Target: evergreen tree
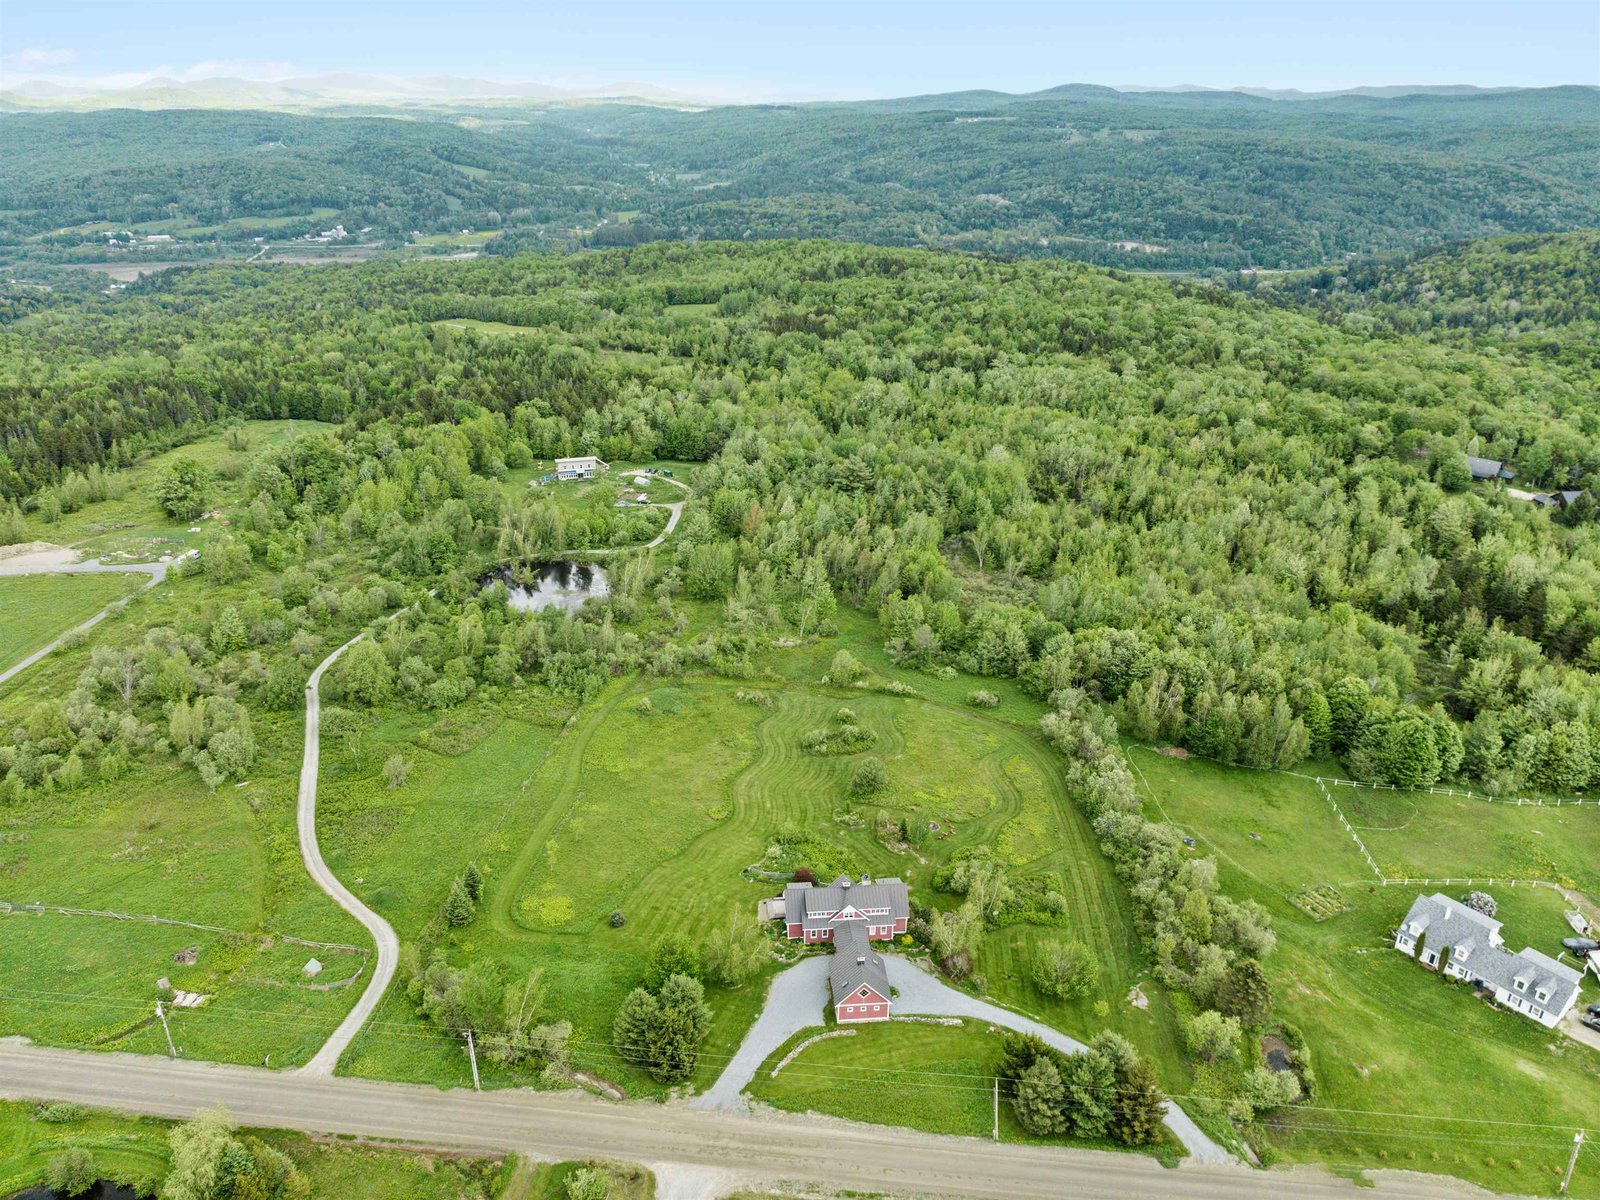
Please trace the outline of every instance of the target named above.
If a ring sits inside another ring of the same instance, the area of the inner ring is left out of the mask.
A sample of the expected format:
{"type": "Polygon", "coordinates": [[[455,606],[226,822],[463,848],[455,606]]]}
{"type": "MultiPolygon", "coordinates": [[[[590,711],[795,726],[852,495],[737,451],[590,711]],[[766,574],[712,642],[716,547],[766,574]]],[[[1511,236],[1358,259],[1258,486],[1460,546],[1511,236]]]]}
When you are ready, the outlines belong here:
{"type": "Polygon", "coordinates": [[[1159,1088],[1154,1067],[1148,1060],[1139,1059],[1130,1066],[1120,1079],[1114,1095],[1110,1128],[1113,1136],[1125,1145],[1137,1146],[1154,1144],[1162,1139],[1165,1114],[1165,1096],[1159,1088]]]}

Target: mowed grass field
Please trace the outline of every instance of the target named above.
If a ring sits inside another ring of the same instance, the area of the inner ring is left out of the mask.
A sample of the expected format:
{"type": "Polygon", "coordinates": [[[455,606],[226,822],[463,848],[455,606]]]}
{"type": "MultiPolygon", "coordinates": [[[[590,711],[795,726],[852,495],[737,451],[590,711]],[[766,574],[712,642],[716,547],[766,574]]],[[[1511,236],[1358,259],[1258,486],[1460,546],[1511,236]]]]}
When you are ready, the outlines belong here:
{"type": "MultiPolygon", "coordinates": [[[[995,1130],[994,1072],[1001,1048],[1001,1034],[981,1021],[965,1020],[953,1025],[900,1021],[866,1024],[848,1030],[830,1026],[829,1033],[844,1033],[811,1043],[780,1069],[784,1059],[819,1033],[813,1029],[794,1036],[763,1063],[747,1090],[752,1097],[785,1111],[807,1112],[950,1135],[990,1138],[995,1130]]],[[[1063,1139],[1043,1139],[1027,1133],[1017,1124],[1009,1101],[1000,1102],[998,1114],[1001,1141],[1059,1144],[1063,1139]]],[[[1170,1165],[1181,1156],[1181,1147],[1170,1140],[1147,1150],[1170,1165]]],[[[1071,1138],[1071,1144],[1118,1151],[1127,1149],[1108,1139],[1087,1142],[1071,1138]]]]}
{"type": "Polygon", "coordinates": [[[5,670],[122,597],[131,594],[147,581],[142,574],[61,574],[29,576],[0,576],[0,670],[5,670]]]}
{"type": "MultiPolygon", "coordinates": [[[[937,866],[964,848],[990,844],[1021,874],[1048,873],[1070,903],[1060,927],[1015,927],[991,932],[979,962],[993,997],[1081,1036],[1116,1027],[1156,1058],[1172,1087],[1183,1083],[1166,995],[1144,975],[1118,884],[1065,791],[1049,750],[1026,725],[932,695],[896,696],[876,689],[826,688],[817,683],[836,644],[817,652],[774,651],[795,676],[741,684],[717,679],[623,680],[571,718],[551,710],[535,721],[511,714],[458,715],[467,735],[447,760],[422,749],[415,721],[385,721],[369,737],[362,767],[325,765],[323,843],[334,869],[413,941],[435,917],[456,872],[475,859],[489,876],[485,902],[473,923],[442,941],[453,962],[492,955],[512,974],[540,970],[548,988],[550,1015],[573,1021],[575,1063],[636,1093],[660,1089],[614,1056],[610,1023],[625,994],[640,981],[650,948],[671,932],[697,940],[733,915],[753,920],[756,903],[783,885],[747,878],[744,868],[765,863],[775,835],[786,824],[808,830],[846,870],[905,878],[915,899],[947,908],[960,901],[931,887],[937,866]],[[1100,988],[1074,1003],[1046,1001],[1031,985],[1031,947],[1046,936],[1082,940],[1104,963],[1100,988]],[[845,706],[876,739],[859,754],[820,757],[801,748],[806,732],[832,725],[845,706]],[[893,849],[874,833],[880,816],[942,827],[916,852],[893,849]],[[850,775],[866,752],[885,761],[891,786],[859,804],[848,797],[850,775]],[[377,768],[394,751],[413,761],[412,779],[398,791],[386,791],[377,768]],[[1132,982],[1142,982],[1153,1003],[1143,1010],[1126,1003],[1132,982]],[[763,691],[769,706],[739,699],[740,692],[763,691]],[[1103,1020],[1092,1009],[1102,998],[1110,1010],[1103,1020]]],[[[464,1049],[417,1022],[404,998],[392,993],[345,1063],[352,1072],[458,1084],[470,1080],[464,1049]]],[[[710,989],[715,1022],[695,1083],[706,1087],[735,1049],[763,999],[765,976],[737,990],[710,989]]]]}
{"type": "MultiPolygon", "coordinates": [[[[1294,776],[1167,759],[1130,746],[1154,814],[1164,814],[1198,839],[1198,851],[1216,853],[1225,892],[1261,902],[1272,914],[1279,949],[1266,961],[1278,1015],[1306,1035],[1319,1089],[1308,1105],[1272,1119],[1271,1148],[1281,1158],[1367,1168],[1393,1167],[1455,1174],[1498,1190],[1551,1195],[1570,1154],[1572,1132],[1600,1123],[1600,1053],[1484,1002],[1391,949],[1391,935],[1420,888],[1382,887],[1312,781],[1294,776]],[[1347,910],[1318,921],[1297,905],[1315,887],[1347,910]]],[[[1550,837],[1552,810],[1473,804],[1477,807],[1448,811],[1448,834],[1418,822],[1415,846],[1399,841],[1403,828],[1389,829],[1373,852],[1383,861],[1400,850],[1426,863],[1447,844],[1463,857],[1440,862],[1438,873],[1493,869],[1506,853],[1511,818],[1526,822],[1522,835],[1543,827],[1558,869],[1581,874],[1586,841],[1550,837]]],[[[1506,943],[1516,950],[1529,944],[1554,955],[1566,930],[1561,895],[1544,889],[1495,887],[1506,943]]],[[[1344,809],[1369,840],[1379,824],[1398,824],[1408,805],[1439,800],[1396,793],[1362,793],[1385,800],[1344,809]]],[[[1590,1164],[1574,1177],[1573,1195],[1600,1196],[1600,1173],[1590,1164]]],[[[1343,807],[1354,789],[1339,789],[1337,797],[1343,807]]]]}

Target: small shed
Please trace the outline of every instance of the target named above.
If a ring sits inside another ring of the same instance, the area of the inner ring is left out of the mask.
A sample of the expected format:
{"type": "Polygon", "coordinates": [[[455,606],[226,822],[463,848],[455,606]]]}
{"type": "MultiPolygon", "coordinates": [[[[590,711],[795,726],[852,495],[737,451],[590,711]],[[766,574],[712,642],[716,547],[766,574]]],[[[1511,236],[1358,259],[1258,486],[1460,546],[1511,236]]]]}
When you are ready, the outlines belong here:
{"type": "Polygon", "coordinates": [[[302,974],[308,978],[313,978],[321,972],[323,967],[319,960],[314,958],[309,959],[302,969],[302,974]]]}
{"type": "Polygon", "coordinates": [[[762,922],[786,919],[786,899],[782,896],[773,898],[760,900],[758,904],[758,920],[762,922]]]}

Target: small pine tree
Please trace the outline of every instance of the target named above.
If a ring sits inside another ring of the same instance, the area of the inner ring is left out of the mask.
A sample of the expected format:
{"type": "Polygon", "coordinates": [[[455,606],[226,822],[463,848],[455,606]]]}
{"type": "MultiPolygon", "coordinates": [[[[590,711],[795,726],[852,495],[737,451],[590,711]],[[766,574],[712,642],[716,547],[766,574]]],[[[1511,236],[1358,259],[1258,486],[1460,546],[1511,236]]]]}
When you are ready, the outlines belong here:
{"type": "Polygon", "coordinates": [[[1147,1060],[1138,1059],[1131,1065],[1118,1085],[1113,1102],[1111,1132],[1116,1139],[1126,1145],[1136,1146],[1153,1144],[1162,1137],[1165,1097],[1159,1088],[1154,1069],[1147,1060]]]}
{"type": "Polygon", "coordinates": [[[212,649],[219,656],[225,656],[243,647],[248,642],[248,633],[241,615],[234,606],[229,605],[223,608],[212,625],[209,638],[212,649]]]}
{"type": "Polygon", "coordinates": [[[1233,965],[1224,977],[1217,993],[1216,1006],[1224,1015],[1237,1018],[1245,1027],[1260,1026],[1271,1012],[1272,1000],[1270,986],[1263,970],[1255,959],[1243,959],[1233,965]]]}
{"type": "Polygon", "coordinates": [[[475,914],[475,904],[462,878],[458,877],[453,883],[443,909],[443,916],[447,925],[452,928],[459,928],[469,923],[475,914]]]}
{"type": "Polygon", "coordinates": [[[1013,1107],[1017,1119],[1024,1129],[1037,1136],[1058,1135],[1066,1131],[1067,1122],[1064,1110],[1066,1094],[1058,1069],[1050,1057],[1040,1056],[1016,1080],[1013,1107]]]}
{"type": "Polygon", "coordinates": [[[476,904],[481,898],[484,880],[481,871],[475,862],[469,862],[466,867],[461,877],[463,885],[471,900],[476,904]]]}

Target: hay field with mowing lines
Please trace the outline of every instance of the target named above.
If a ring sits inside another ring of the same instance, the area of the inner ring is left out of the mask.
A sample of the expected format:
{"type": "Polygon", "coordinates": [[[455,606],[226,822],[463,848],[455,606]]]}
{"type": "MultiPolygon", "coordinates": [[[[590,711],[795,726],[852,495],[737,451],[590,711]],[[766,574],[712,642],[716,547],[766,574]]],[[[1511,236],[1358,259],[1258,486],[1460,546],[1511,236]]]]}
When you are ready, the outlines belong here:
{"type": "MultiPolygon", "coordinates": [[[[959,899],[932,890],[932,872],[959,850],[982,843],[1005,847],[1019,873],[1049,872],[1070,903],[1061,928],[1012,927],[991,932],[979,965],[997,998],[1082,1035],[1117,1027],[1160,1060],[1164,1073],[1182,1082],[1164,993],[1145,980],[1153,1004],[1141,1011],[1123,1001],[1139,971],[1118,885],[1063,787],[1049,749],[1028,729],[947,701],[809,684],[761,683],[769,708],[736,698],[757,685],[699,678],[677,681],[621,680],[559,730],[532,739],[509,720],[437,770],[419,753],[414,782],[385,796],[368,780],[358,815],[329,815],[328,854],[351,884],[413,941],[441,906],[454,871],[474,857],[489,876],[486,899],[474,922],[442,939],[454,961],[490,954],[510,972],[544,971],[551,1014],[574,1022],[575,1065],[647,1094],[661,1089],[617,1060],[609,1045],[610,1021],[659,938],[674,931],[697,941],[732,913],[753,919],[756,902],[781,890],[781,882],[749,880],[743,869],[763,862],[780,827],[801,826],[853,872],[901,876],[921,902],[951,908],[959,899]],[[1031,985],[1031,947],[1042,937],[1082,939],[1106,964],[1097,992],[1072,1003],[1046,1002],[1031,985]],[[844,706],[874,738],[857,754],[818,756],[801,745],[808,731],[832,727],[844,706]],[[874,832],[880,818],[938,824],[946,832],[911,852],[889,848],[874,832]],[[886,791],[857,803],[848,796],[852,772],[866,753],[885,761],[890,783],[886,791]],[[460,830],[444,854],[432,836],[405,843],[406,831],[460,830]],[[1091,1009],[1102,997],[1113,1016],[1097,1020],[1091,1009]],[[614,909],[627,918],[620,930],[608,923],[614,909]],[[396,805],[409,811],[397,819],[382,814],[396,805]]],[[[467,1080],[462,1048],[417,1023],[403,997],[390,995],[349,1061],[355,1071],[408,1079],[467,1080]]],[[[762,977],[737,990],[709,989],[716,1018],[696,1083],[709,1084],[752,1020],[776,961],[762,977]]],[[[394,723],[376,731],[364,755],[368,777],[406,731],[394,723]]],[[[518,1082],[488,1070],[485,1082],[518,1082]]]]}
{"type": "Polygon", "coordinates": [[[131,594],[147,581],[144,575],[100,574],[62,574],[52,575],[0,577],[0,670],[6,669],[78,625],[120,597],[131,594]]]}
{"type": "MultiPolygon", "coordinates": [[[[1311,1108],[1288,1110],[1270,1137],[1269,1154],[1289,1160],[1320,1160],[1347,1167],[1393,1167],[1455,1174],[1501,1191],[1552,1193],[1571,1149],[1571,1130],[1600,1122],[1600,1055],[1512,1013],[1478,1001],[1464,985],[1447,982],[1392,949],[1392,933],[1419,889],[1380,885],[1312,781],[1290,775],[1230,768],[1198,760],[1179,762],[1130,746],[1153,815],[1163,813],[1198,839],[1198,851],[1216,853],[1224,891],[1237,898],[1253,898],[1270,910],[1279,947],[1265,962],[1279,1017],[1304,1033],[1319,1087],[1311,1108]],[[1318,921],[1294,903],[1308,887],[1335,884],[1350,910],[1318,921]],[[1446,1118],[1528,1123],[1522,1126],[1464,1125],[1446,1118]],[[1395,1112],[1422,1114],[1402,1121],[1380,1115],[1395,1112]]],[[[1451,813],[1448,844],[1460,847],[1470,863],[1498,862],[1513,818],[1521,818],[1528,834],[1555,816],[1600,818],[1594,809],[1504,808],[1473,802],[1474,808],[1451,813]]],[[[1508,946],[1530,945],[1554,954],[1565,932],[1562,898],[1552,890],[1494,888],[1508,946]]],[[[1415,822],[1382,835],[1386,850],[1432,862],[1428,823],[1415,822]]],[[[1355,790],[1339,788],[1337,798],[1354,825],[1376,825],[1422,798],[1382,792],[1385,814],[1363,804],[1360,820],[1346,803],[1355,790]]],[[[1558,866],[1577,873],[1586,842],[1546,837],[1558,866]]],[[[1600,1177],[1579,1172],[1571,1194],[1600,1196],[1600,1177]]],[[[1387,860],[1367,829],[1361,832],[1381,862],[1387,860]]]]}

